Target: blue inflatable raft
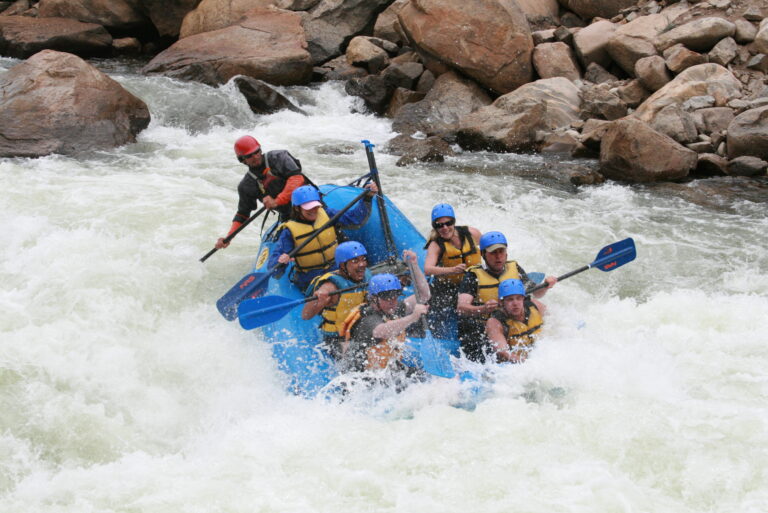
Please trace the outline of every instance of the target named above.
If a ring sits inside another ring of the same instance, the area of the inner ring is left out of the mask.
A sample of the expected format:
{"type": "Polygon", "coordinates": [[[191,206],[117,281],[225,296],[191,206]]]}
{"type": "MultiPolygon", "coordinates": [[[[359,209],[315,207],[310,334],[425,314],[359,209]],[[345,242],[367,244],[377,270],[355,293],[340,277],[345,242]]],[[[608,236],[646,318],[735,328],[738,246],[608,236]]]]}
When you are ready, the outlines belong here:
{"type": "MultiPolygon", "coordinates": [[[[273,355],[282,371],[290,378],[289,389],[299,395],[314,396],[338,374],[334,362],[321,345],[322,339],[319,329],[319,318],[308,321],[301,319],[301,307],[296,307],[274,322],[261,327],[264,337],[272,346],[273,355]]],[[[367,249],[370,268],[389,262],[395,257],[399,259],[405,249],[413,250],[418,255],[419,265],[423,267],[425,255],[425,239],[405,215],[386,197],[379,196],[373,203],[370,216],[365,224],[357,229],[343,231],[348,239],[361,242],[367,249]],[[395,248],[388,248],[377,202],[382,200],[385,206],[395,248]]],[[[262,296],[280,296],[286,300],[301,300],[305,295],[290,281],[294,264],[289,264],[281,276],[269,279],[262,296]]],[[[320,187],[326,205],[337,210],[342,209],[359,195],[363,189],[358,187],[325,185],[320,187]]],[[[268,271],[267,260],[276,243],[279,223],[275,223],[263,234],[254,270],[255,274],[268,271]]],[[[459,340],[442,341],[438,350],[458,354],[459,340]]]]}

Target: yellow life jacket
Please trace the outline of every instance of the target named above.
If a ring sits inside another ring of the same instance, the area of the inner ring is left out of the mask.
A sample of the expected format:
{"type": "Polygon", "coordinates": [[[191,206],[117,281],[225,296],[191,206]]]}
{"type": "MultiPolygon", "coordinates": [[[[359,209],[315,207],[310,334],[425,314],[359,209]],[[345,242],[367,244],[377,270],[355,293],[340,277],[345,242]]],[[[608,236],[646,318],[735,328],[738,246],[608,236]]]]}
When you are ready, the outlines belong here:
{"type": "Polygon", "coordinates": [[[543,320],[539,310],[533,304],[525,306],[525,321],[516,321],[499,310],[495,316],[502,324],[503,331],[511,352],[525,359],[532,348],[543,325],[543,320]]]}
{"type": "MultiPolygon", "coordinates": [[[[333,305],[326,306],[321,313],[322,321],[320,328],[324,335],[330,336],[335,335],[339,335],[344,322],[354,308],[364,302],[366,292],[364,286],[357,290],[353,290],[338,295],[338,301],[333,305]]],[[[339,271],[329,272],[314,279],[311,283],[308,289],[308,295],[312,295],[316,289],[326,281],[330,281],[340,290],[359,284],[341,275],[339,271]]],[[[363,282],[369,281],[372,276],[370,270],[366,269],[363,282]]]]}
{"type": "MultiPolygon", "coordinates": [[[[299,252],[294,257],[294,264],[297,272],[305,272],[318,269],[324,269],[330,267],[334,261],[335,248],[338,244],[336,232],[334,226],[329,226],[321,232],[299,252]]],[[[297,246],[303,243],[305,238],[309,236],[312,232],[327,223],[329,218],[324,209],[320,206],[317,218],[312,225],[294,220],[287,221],[281,225],[290,231],[294,241],[297,246]]]]}
{"type": "MultiPolygon", "coordinates": [[[[392,362],[398,361],[402,352],[403,344],[406,339],[406,331],[404,330],[399,334],[389,339],[377,339],[375,344],[366,349],[366,358],[364,366],[365,370],[378,369],[384,369],[392,362]]],[[[342,324],[340,335],[344,338],[346,347],[349,347],[351,332],[354,326],[366,313],[367,302],[353,308],[348,315],[342,324]]],[[[383,318],[385,322],[397,318],[384,316],[383,318]]]]}
{"type": "MultiPolygon", "coordinates": [[[[467,226],[456,226],[461,244],[461,248],[456,248],[451,241],[447,241],[441,238],[433,239],[440,246],[440,255],[438,259],[437,265],[441,267],[452,267],[464,263],[469,267],[480,264],[481,260],[481,255],[478,247],[477,247],[467,226]]],[[[461,281],[463,277],[463,273],[436,276],[434,280],[441,281],[446,281],[458,285],[461,281]]]]}
{"type": "Polygon", "coordinates": [[[498,300],[498,287],[501,282],[507,279],[520,279],[517,262],[515,261],[507,261],[503,273],[497,278],[492,275],[481,266],[477,265],[469,268],[468,271],[474,273],[477,279],[478,286],[476,295],[472,305],[480,305],[492,300],[498,300]]]}

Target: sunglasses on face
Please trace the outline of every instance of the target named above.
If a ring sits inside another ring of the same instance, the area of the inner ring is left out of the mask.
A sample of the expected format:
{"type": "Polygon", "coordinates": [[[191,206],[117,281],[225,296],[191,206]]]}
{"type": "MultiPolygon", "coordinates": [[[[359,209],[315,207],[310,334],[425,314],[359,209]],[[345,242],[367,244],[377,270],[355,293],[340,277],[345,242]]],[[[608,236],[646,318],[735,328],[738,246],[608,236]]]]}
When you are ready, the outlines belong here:
{"type": "Polygon", "coordinates": [[[261,150],[257,150],[253,152],[245,155],[241,155],[237,156],[238,161],[242,164],[245,160],[261,153],[261,150]]]}
{"type": "Polygon", "coordinates": [[[447,221],[442,223],[434,222],[433,224],[433,228],[438,229],[442,228],[443,227],[452,226],[455,224],[455,220],[451,219],[447,221]]]}
{"type": "Polygon", "coordinates": [[[379,293],[377,297],[381,300],[388,301],[396,299],[400,296],[400,291],[389,291],[385,292],[379,293]]]}

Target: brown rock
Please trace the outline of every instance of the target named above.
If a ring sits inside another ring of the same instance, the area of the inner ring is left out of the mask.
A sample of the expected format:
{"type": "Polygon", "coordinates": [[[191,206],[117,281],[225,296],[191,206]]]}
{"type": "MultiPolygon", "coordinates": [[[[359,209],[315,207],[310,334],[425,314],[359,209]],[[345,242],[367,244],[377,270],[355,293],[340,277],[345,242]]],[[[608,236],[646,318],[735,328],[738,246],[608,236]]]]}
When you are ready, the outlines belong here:
{"type": "Polygon", "coordinates": [[[291,11],[269,10],[254,10],[241,22],[223,29],[187,37],[179,41],[158,55],[144,67],[143,72],[149,74],[162,74],[184,80],[193,80],[212,85],[223,84],[236,75],[245,75],[276,85],[294,85],[308,83],[312,76],[312,66],[300,22],[300,15],[291,11]]]}
{"type": "Polygon", "coordinates": [[[0,156],[7,157],[13,156],[32,157],[56,153],[67,154],[82,151],[111,148],[135,141],[136,135],[150,123],[150,113],[145,103],[127,91],[119,84],[75,55],[48,50],[43,50],[0,76],[0,156]]]}
{"type": "Polygon", "coordinates": [[[647,89],[645,89],[639,79],[635,79],[627,82],[617,88],[617,94],[622,101],[630,108],[635,108],[651,95],[647,89]]]}
{"type": "Polygon", "coordinates": [[[287,97],[265,82],[249,77],[237,76],[234,80],[234,84],[245,98],[252,112],[259,114],[269,114],[283,110],[289,110],[306,115],[308,114],[296,105],[287,97]]]}
{"type": "Polygon", "coordinates": [[[375,74],[385,68],[389,63],[389,57],[386,51],[374,44],[365,36],[357,36],[350,41],[345,55],[349,64],[365,68],[370,73],[375,74]]]}
{"type": "Polygon", "coordinates": [[[725,131],[735,116],[733,109],[726,107],[711,107],[697,110],[693,113],[697,128],[700,133],[707,134],[711,134],[725,131]]]}
{"type": "Polygon", "coordinates": [[[385,114],[386,117],[393,118],[404,105],[417,102],[423,100],[426,94],[422,92],[413,91],[409,89],[399,87],[394,90],[385,114]]]}
{"type": "Polygon", "coordinates": [[[0,21],[0,55],[21,58],[27,58],[44,49],[60,50],[86,57],[101,56],[108,56],[111,52],[112,38],[102,26],[90,23],[83,23],[75,20],[63,18],[34,18],[22,16],[1,16],[0,21]]]}
{"type": "Polygon", "coordinates": [[[636,0],[560,0],[560,3],[569,10],[579,15],[582,19],[587,20],[597,17],[609,19],[617,15],[624,9],[635,5],[636,0]]]}
{"type": "Polygon", "coordinates": [[[638,78],[643,86],[650,91],[654,92],[660,89],[670,82],[671,76],[669,72],[664,59],[660,56],[650,56],[638,60],[635,65],[635,74],[638,78]]]}
{"type": "Polygon", "coordinates": [[[394,131],[409,135],[419,132],[429,135],[445,134],[454,132],[460,119],[482,107],[490,104],[491,100],[485,91],[472,81],[463,78],[452,72],[439,76],[430,90],[422,101],[404,105],[399,111],[393,122],[392,127],[394,131]]]}
{"type": "Polygon", "coordinates": [[[603,136],[600,155],[600,172],[607,178],[635,182],[649,182],[674,180],[684,178],[697,163],[696,153],[680,145],[672,139],[655,131],[645,123],[631,118],[614,121],[603,136]]]}
{"type": "Polygon", "coordinates": [[[616,25],[606,20],[601,20],[584,28],[574,35],[574,49],[583,67],[586,68],[592,63],[596,63],[605,68],[610,67],[611,59],[607,50],[607,46],[616,29],[616,25]]]}
{"type": "Polygon", "coordinates": [[[593,62],[588,66],[584,75],[584,81],[591,82],[597,84],[606,83],[610,83],[618,81],[617,77],[598,64],[593,62]]]}
{"type": "Polygon", "coordinates": [[[756,176],[765,175],[768,167],[768,162],[759,158],[751,156],[741,156],[729,161],[726,169],[726,173],[731,176],[756,176]]]}
{"type": "Polygon", "coordinates": [[[695,170],[690,174],[697,177],[725,176],[728,162],[725,158],[713,153],[704,153],[699,154],[697,164],[695,170]]]}
{"type": "Polygon", "coordinates": [[[410,0],[394,0],[396,1],[386,8],[377,18],[374,26],[373,35],[380,38],[402,45],[405,45],[407,41],[404,35],[398,19],[397,14],[402,7],[410,0]]]}
{"type": "Polygon", "coordinates": [[[687,69],[662,88],[657,91],[641,105],[633,115],[645,122],[650,123],[660,110],[672,103],[682,104],[691,98],[699,96],[712,96],[715,100],[715,106],[723,106],[730,100],[741,96],[741,83],[724,67],[711,63],[697,65],[687,69]]]}
{"type": "Polygon", "coordinates": [[[580,141],[588,148],[595,151],[599,151],[602,139],[609,126],[610,126],[612,121],[592,119],[586,120],[586,122],[582,130],[580,141]]]}
{"type": "Polygon", "coordinates": [[[513,90],[531,80],[532,74],[531,56],[533,49],[531,33],[525,16],[513,0],[420,0],[408,4],[398,12],[400,23],[413,45],[426,55],[469,76],[485,87],[502,94],[513,90]]]}
{"type": "Polygon", "coordinates": [[[666,49],[663,54],[667,68],[671,70],[673,73],[677,74],[690,67],[707,62],[706,56],[700,54],[692,51],[680,44],[679,44],[666,49]]]}
{"type": "Polygon", "coordinates": [[[143,13],[151,20],[160,35],[164,37],[175,38],[179,36],[180,30],[184,17],[200,3],[200,0],[142,0],[139,4],[143,13]]]}
{"type": "Polygon", "coordinates": [[[755,39],[757,32],[757,27],[745,19],[737,19],[734,23],[736,28],[734,38],[736,42],[743,45],[750,43],[755,39]]]}
{"type": "Polygon", "coordinates": [[[681,44],[690,49],[698,52],[709,51],[717,42],[726,37],[731,37],[735,34],[736,26],[730,21],[717,17],[696,18],[697,19],[676,27],[659,35],[656,41],[657,50],[662,51],[674,45],[681,44]]]}
{"type": "Polygon", "coordinates": [[[541,78],[563,77],[573,81],[581,78],[573,53],[568,45],[558,42],[556,43],[546,43],[536,46],[533,53],[533,64],[537,72],[541,78]]]}
{"type": "Polygon", "coordinates": [[[715,45],[708,55],[708,61],[718,64],[722,66],[726,66],[737,57],[738,46],[736,42],[733,38],[728,37],[723,39],[715,45]]]}
{"type": "Polygon", "coordinates": [[[525,85],[512,92],[500,97],[491,105],[479,109],[461,119],[457,136],[459,144],[464,148],[473,150],[488,149],[495,151],[509,151],[526,150],[534,148],[537,141],[537,133],[544,134],[567,128],[578,119],[581,102],[580,91],[570,80],[560,77],[543,79],[525,85]]]}
{"type": "Polygon", "coordinates": [[[142,12],[136,0],[41,0],[38,4],[38,16],[42,18],[47,17],[68,18],[77,20],[86,23],[94,23],[113,30],[126,31],[144,29],[152,24],[142,12]]]}
{"type": "Polygon", "coordinates": [[[314,64],[320,64],[342,53],[346,42],[356,35],[363,33],[366,28],[370,26],[376,14],[390,4],[392,0],[323,0],[310,10],[304,14],[302,24],[304,28],[308,51],[314,64]]]}
{"type": "Polygon", "coordinates": [[[125,38],[113,39],[113,53],[117,55],[136,56],[140,54],[142,49],[141,42],[137,38],[131,37],[125,38]]]}
{"type": "Polygon", "coordinates": [[[179,40],[193,35],[225,28],[241,20],[248,12],[258,8],[263,9],[274,5],[274,0],[202,0],[198,6],[184,17],[179,32],[179,40]]]}
{"type": "Polygon", "coordinates": [[[741,156],[754,156],[768,161],[768,106],[748,110],[735,117],[728,127],[727,153],[730,160],[741,156]]]}
{"type": "Polygon", "coordinates": [[[581,118],[584,119],[596,118],[600,119],[613,120],[626,116],[627,112],[627,106],[611,88],[609,84],[599,84],[592,87],[583,87],[582,94],[581,118]]]}

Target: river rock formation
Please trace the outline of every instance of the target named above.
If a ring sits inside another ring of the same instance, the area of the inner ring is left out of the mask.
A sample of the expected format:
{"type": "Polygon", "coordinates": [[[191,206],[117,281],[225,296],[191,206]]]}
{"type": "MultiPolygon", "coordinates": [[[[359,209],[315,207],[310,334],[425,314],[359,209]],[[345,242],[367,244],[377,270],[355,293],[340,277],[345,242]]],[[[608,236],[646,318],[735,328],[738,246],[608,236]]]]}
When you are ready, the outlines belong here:
{"type": "Polygon", "coordinates": [[[111,148],[135,141],[138,133],[149,125],[150,119],[149,111],[145,103],[127,91],[119,84],[77,56],[51,50],[45,50],[12,68],[0,78],[0,156],[36,157],[54,153],[73,153],[78,151],[111,148]]]}

